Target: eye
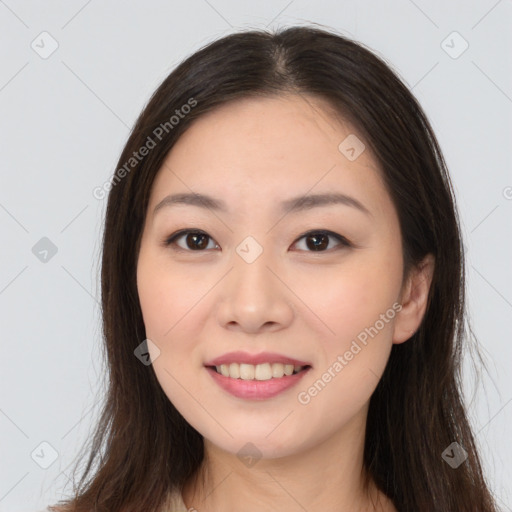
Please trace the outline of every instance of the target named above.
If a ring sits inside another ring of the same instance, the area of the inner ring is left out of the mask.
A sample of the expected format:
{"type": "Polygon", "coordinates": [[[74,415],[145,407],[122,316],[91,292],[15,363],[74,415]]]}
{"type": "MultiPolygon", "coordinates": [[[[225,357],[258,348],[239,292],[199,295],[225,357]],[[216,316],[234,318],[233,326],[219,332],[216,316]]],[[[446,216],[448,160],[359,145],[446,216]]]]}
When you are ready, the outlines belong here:
{"type": "MultiPolygon", "coordinates": [[[[195,251],[201,251],[208,248],[208,240],[214,241],[208,234],[200,230],[182,230],[175,233],[165,240],[164,244],[167,246],[177,245],[179,249],[195,251]],[[184,237],[186,247],[178,245],[176,241],[184,237]]],[[[219,244],[215,244],[217,248],[219,244]]]]}
{"type": "Polygon", "coordinates": [[[333,248],[334,247],[330,247],[330,239],[334,239],[339,243],[334,248],[334,249],[342,247],[351,247],[352,245],[346,238],[334,232],[323,230],[318,230],[314,231],[310,231],[301,236],[294,245],[299,243],[300,240],[305,239],[305,245],[309,252],[324,252],[333,248]]]}
{"type": "MultiPolygon", "coordinates": [[[[218,244],[206,233],[200,230],[181,230],[168,237],[164,242],[165,246],[177,245],[178,249],[200,252],[209,249],[219,248],[218,244]],[[184,238],[185,246],[179,244],[178,240],[184,238]]],[[[343,247],[352,247],[352,244],[343,236],[331,231],[323,230],[314,230],[306,233],[299,238],[293,245],[297,245],[302,239],[305,239],[305,245],[306,249],[300,249],[308,252],[325,252],[328,250],[343,247]],[[335,240],[338,244],[332,247],[331,240],[335,240]]]]}

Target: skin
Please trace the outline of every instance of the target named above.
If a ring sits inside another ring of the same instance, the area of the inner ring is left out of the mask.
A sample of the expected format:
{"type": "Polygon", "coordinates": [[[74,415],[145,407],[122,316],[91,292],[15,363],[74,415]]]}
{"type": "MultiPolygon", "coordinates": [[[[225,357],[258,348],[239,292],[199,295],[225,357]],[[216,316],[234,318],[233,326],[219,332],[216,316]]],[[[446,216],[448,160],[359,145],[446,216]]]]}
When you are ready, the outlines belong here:
{"type": "Polygon", "coordinates": [[[397,510],[373,484],[364,489],[362,464],[366,418],[370,398],[384,370],[393,344],[406,342],[418,327],[424,314],[434,263],[430,255],[403,280],[402,242],[397,213],[382,180],[379,166],[368,147],[352,162],[337,147],[350,134],[358,134],[348,123],[335,119],[321,100],[306,96],[290,95],[279,97],[237,100],[200,117],[178,140],[155,178],[143,232],[137,268],[138,290],[147,336],[161,352],[151,350],[154,371],[166,395],[190,424],[204,436],[206,458],[198,476],[188,481],[182,494],[186,505],[201,511],[324,510],[397,510]],[[313,369],[294,387],[270,399],[257,401],[236,398],[221,390],[204,367],[206,361],[236,349],[254,353],[272,351],[309,362],[313,369]],[[351,343],[366,328],[374,325],[394,304],[402,306],[349,362],[306,404],[299,402],[297,393],[307,391],[351,347],[351,343]],[[287,198],[334,191],[354,197],[368,209],[368,215],[351,206],[338,204],[313,208],[297,213],[280,213],[278,203],[287,198]],[[165,206],[153,215],[154,207],[168,194],[194,191],[225,200],[228,213],[190,205],[165,206]],[[315,252],[302,234],[315,229],[329,230],[347,238],[353,245],[347,247],[331,237],[328,247],[315,252]],[[194,242],[182,235],[171,247],[162,242],[178,230],[188,228],[207,232],[203,250],[192,250],[194,242]],[[253,236],[264,252],[250,264],[235,251],[247,236],[253,236]],[[247,467],[236,454],[250,441],[262,455],[255,465],[247,467]]]}

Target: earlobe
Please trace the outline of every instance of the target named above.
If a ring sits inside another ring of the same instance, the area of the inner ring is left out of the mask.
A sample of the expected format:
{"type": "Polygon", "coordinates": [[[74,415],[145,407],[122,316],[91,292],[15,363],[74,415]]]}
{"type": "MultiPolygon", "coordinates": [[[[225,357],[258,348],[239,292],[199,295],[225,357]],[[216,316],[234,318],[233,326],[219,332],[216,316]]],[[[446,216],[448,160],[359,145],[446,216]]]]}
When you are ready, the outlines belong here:
{"type": "Polygon", "coordinates": [[[401,302],[402,308],[396,316],[393,338],[393,343],[398,344],[407,341],[416,332],[420,325],[424,316],[427,307],[429,294],[435,267],[435,259],[432,254],[428,254],[419,265],[412,269],[407,278],[403,287],[401,296],[401,302]]]}

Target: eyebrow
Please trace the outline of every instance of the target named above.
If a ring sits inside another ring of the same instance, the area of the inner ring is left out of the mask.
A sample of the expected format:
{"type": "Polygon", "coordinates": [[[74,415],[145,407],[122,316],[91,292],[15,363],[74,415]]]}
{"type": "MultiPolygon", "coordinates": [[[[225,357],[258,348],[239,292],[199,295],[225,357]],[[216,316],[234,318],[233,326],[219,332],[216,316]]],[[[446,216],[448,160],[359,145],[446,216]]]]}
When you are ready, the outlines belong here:
{"type": "MultiPolygon", "coordinates": [[[[359,210],[367,215],[372,216],[370,212],[360,201],[353,197],[340,193],[320,193],[311,195],[301,196],[285,200],[279,203],[280,209],[282,213],[299,212],[317,207],[333,205],[345,205],[359,210]]],[[[155,207],[153,211],[153,215],[163,208],[181,204],[194,206],[227,213],[228,209],[224,201],[204,194],[196,193],[179,193],[164,197],[155,207]]]]}

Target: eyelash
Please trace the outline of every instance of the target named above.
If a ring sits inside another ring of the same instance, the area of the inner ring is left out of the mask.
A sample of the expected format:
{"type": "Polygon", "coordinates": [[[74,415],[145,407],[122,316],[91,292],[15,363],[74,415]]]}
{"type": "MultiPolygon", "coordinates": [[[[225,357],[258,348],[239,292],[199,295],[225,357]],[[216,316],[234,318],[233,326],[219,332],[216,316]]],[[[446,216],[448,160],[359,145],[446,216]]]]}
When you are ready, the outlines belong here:
{"type": "MultiPolygon", "coordinates": [[[[167,247],[175,246],[171,248],[176,251],[193,252],[205,252],[212,249],[199,249],[197,250],[185,249],[176,245],[176,241],[182,236],[190,234],[205,235],[208,239],[213,241],[214,239],[205,232],[198,229],[185,229],[175,232],[164,240],[163,245],[167,247]]],[[[328,230],[318,229],[320,230],[311,230],[301,235],[294,243],[294,244],[302,239],[312,235],[323,235],[331,237],[337,240],[340,244],[334,248],[318,251],[313,251],[309,250],[304,252],[318,253],[327,252],[343,248],[355,247],[350,241],[341,235],[328,230]]]]}

